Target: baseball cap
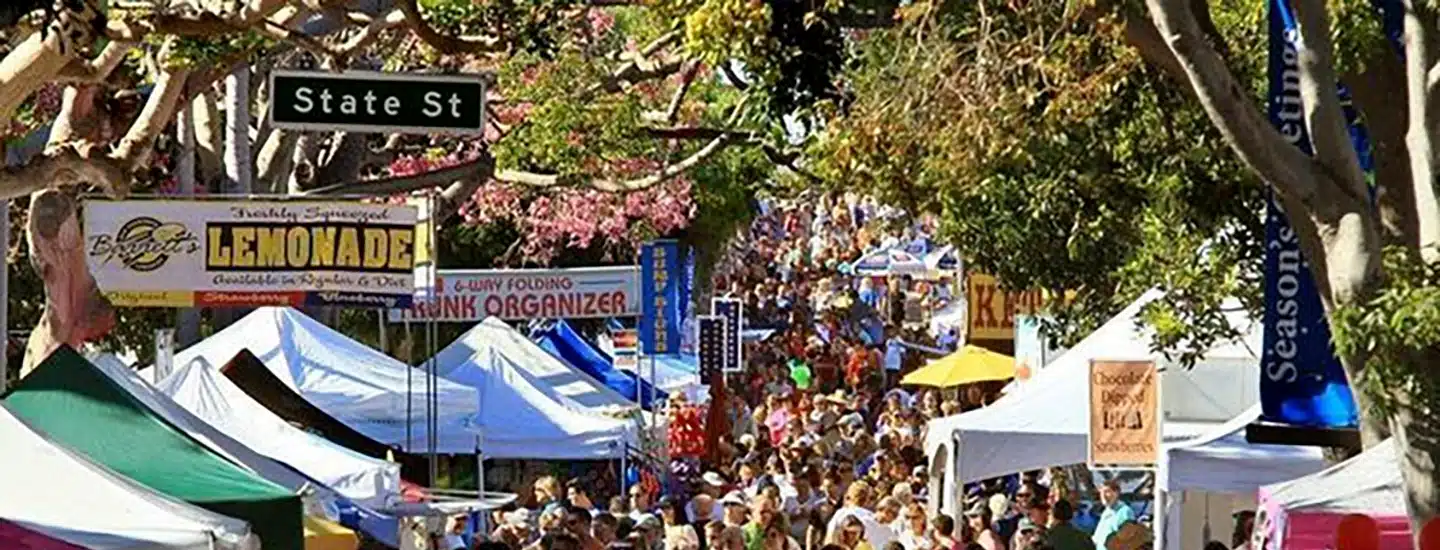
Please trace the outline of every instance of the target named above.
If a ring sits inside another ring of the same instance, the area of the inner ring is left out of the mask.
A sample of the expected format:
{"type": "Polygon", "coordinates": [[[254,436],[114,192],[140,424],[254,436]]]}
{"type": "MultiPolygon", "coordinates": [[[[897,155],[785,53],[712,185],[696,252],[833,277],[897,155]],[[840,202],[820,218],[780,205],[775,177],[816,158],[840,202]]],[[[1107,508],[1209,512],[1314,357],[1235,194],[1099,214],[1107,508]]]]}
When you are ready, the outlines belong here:
{"type": "Polygon", "coordinates": [[[724,506],[729,506],[733,505],[740,506],[747,506],[744,498],[739,491],[733,491],[721,498],[720,503],[724,506]]]}
{"type": "Polygon", "coordinates": [[[711,471],[703,474],[701,478],[706,484],[717,487],[722,487],[726,484],[726,480],[718,473],[711,471]]]}

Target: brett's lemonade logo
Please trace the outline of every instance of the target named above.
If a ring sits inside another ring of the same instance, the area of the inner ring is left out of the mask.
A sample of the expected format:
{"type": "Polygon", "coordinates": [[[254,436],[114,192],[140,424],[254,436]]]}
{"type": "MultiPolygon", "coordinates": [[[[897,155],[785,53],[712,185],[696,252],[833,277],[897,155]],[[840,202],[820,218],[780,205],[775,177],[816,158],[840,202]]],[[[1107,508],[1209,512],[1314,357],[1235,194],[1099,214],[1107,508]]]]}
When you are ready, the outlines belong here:
{"type": "Polygon", "coordinates": [[[89,256],[101,258],[101,266],[116,260],[128,269],[139,272],[148,272],[161,268],[173,255],[193,254],[200,250],[200,239],[181,223],[164,222],[152,217],[138,217],[124,223],[113,235],[103,234],[90,236],[89,256]]]}

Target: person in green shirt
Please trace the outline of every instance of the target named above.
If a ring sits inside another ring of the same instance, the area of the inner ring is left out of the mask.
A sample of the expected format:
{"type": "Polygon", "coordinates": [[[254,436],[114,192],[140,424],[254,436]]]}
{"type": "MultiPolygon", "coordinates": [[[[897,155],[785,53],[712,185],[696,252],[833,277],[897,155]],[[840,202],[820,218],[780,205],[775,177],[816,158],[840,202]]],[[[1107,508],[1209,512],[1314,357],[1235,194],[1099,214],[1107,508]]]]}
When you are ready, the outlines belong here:
{"type": "Polygon", "coordinates": [[[1050,507],[1050,520],[1046,530],[1045,537],[1046,542],[1056,550],[1096,550],[1094,543],[1087,534],[1070,523],[1074,516],[1073,506],[1068,500],[1059,499],[1050,507]]]}
{"type": "Polygon", "coordinates": [[[1101,502],[1104,507],[1092,537],[1092,541],[1096,548],[1105,548],[1105,542],[1110,536],[1119,531],[1120,527],[1128,521],[1136,520],[1133,510],[1126,504],[1119,499],[1120,491],[1118,483],[1114,479],[1105,481],[1100,490],[1101,502]]]}
{"type": "Polygon", "coordinates": [[[742,527],[746,550],[763,550],[764,542],[764,533],[765,527],[775,520],[778,514],[778,502],[766,495],[759,495],[752,501],[750,521],[742,527]]]}

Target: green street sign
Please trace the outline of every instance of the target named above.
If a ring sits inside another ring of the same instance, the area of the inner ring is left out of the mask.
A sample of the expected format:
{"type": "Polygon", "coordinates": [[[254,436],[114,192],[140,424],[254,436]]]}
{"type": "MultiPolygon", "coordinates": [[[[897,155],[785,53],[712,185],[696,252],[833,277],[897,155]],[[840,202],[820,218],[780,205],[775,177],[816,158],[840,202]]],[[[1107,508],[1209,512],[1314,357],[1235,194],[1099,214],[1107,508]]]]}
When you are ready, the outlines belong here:
{"type": "Polygon", "coordinates": [[[456,75],[429,75],[351,71],[341,73],[279,70],[271,72],[270,91],[272,102],[270,113],[271,123],[276,128],[311,131],[342,131],[388,133],[417,133],[482,134],[484,130],[485,76],[478,74],[456,75]]]}

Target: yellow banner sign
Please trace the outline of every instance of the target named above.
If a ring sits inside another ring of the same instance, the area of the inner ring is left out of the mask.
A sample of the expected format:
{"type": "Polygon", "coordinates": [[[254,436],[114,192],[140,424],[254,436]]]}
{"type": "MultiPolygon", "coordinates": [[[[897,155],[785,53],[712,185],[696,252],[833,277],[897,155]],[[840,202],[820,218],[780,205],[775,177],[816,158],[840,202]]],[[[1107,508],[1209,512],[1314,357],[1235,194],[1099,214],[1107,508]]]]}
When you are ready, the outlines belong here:
{"type": "Polygon", "coordinates": [[[994,277],[985,274],[971,273],[966,275],[966,288],[968,316],[968,338],[972,340],[1013,340],[1015,336],[1015,316],[1031,313],[1041,308],[1044,303],[1044,292],[1037,290],[1018,292],[1009,292],[1003,291],[994,277]]]}
{"type": "Polygon", "coordinates": [[[1093,466],[1126,467],[1150,467],[1157,463],[1160,444],[1158,371],[1153,361],[1128,361],[1094,360],[1091,364],[1090,378],[1089,437],[1089,463],[1093,466]]]}

